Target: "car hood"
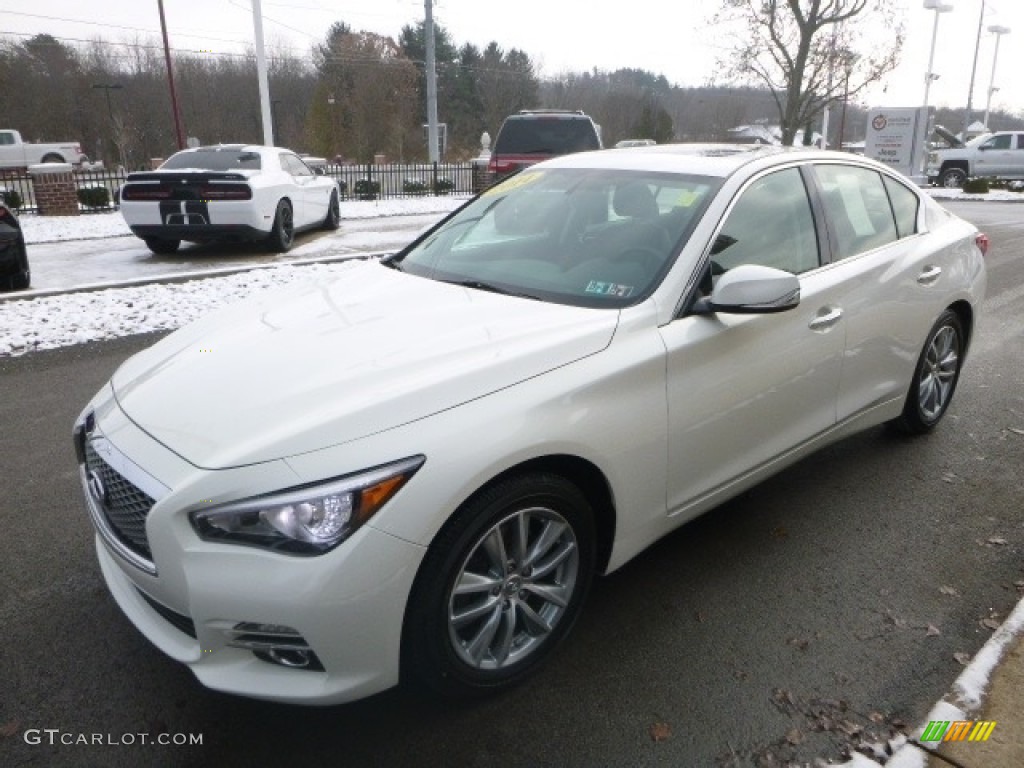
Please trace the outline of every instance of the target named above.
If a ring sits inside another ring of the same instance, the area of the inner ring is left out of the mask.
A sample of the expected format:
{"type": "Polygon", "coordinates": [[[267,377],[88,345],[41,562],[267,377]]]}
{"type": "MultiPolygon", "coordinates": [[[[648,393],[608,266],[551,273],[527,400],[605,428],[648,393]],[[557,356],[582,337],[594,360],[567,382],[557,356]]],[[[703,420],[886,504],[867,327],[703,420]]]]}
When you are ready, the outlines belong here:
{"type": "Polygon", "coordinates": [[[312,451],[380,432],[458,405],[596,353],[608,346],[618,321],[617,311],[570,307],[469,289],[405,274],[368,261],[323,281],[259,295],[214,313],[173,334],[124,363],[111,382],[121,409],[143,430],[195,466],[214,469],[261,462],[312,451]]]}

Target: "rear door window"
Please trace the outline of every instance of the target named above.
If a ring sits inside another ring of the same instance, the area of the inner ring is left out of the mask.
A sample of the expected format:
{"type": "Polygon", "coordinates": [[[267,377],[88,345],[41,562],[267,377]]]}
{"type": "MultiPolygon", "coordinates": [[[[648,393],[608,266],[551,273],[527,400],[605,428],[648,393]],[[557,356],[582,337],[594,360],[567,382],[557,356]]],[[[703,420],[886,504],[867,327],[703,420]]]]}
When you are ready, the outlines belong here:
{"type": "Polygon", "coordinates": [[[892,205],[881,175],[875,170],[856,166],[823,164],[813,166],[823,193],[823,203],[833,234],[834,259],[843,259],[895,242],[899,237],[892,205]]]}

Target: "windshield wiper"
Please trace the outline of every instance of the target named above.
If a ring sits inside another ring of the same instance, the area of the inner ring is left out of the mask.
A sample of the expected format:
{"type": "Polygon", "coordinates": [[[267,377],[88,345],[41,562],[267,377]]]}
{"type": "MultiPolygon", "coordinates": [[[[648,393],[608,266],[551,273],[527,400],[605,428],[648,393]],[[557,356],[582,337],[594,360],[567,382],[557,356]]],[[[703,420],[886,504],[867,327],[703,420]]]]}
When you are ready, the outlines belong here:
{"type": "Polygon", "coordinates": [[[540,300],[539,297],[530,294],[508,290],[487,282],[476,280],[444,280],[444,282],[462,287],[490,292],[499,294],[524,298],[535,300],[540,300]]]}

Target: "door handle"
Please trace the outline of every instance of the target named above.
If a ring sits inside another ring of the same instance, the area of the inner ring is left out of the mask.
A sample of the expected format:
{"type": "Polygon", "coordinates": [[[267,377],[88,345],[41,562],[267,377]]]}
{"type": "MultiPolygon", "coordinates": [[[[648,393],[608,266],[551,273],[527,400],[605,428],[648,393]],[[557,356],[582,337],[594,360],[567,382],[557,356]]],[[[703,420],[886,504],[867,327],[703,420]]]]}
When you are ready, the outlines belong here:
{"type": "Polygon", "coordinates": [[[815,317],[809,324],[809,328],[813,331],[818,332],[824,332],[829,330],[842,318],[842,309],[825,307],[821,309],[815,317]]]}
{"type": "Polygon", "coordinates": [[[926,286],[935,283],[941,275],[942,271],[941,267],[935,266],[926,266],[917,279],[918,283],[926,286]]]}

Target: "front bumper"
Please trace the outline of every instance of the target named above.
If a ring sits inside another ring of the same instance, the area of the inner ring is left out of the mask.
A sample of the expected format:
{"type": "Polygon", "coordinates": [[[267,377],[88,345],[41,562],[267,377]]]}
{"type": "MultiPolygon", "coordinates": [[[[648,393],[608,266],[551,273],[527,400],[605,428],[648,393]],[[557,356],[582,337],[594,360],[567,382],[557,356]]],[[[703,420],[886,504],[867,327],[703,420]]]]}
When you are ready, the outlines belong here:
{"type": "Polygon", "coordinates": [[[127,419],[106,389],[86,411],[93,413],[92,432],[169,490],[150,509],[144,523],[153,568],[141,567],[110,541],[110,533],[97,531],[95,543],[102,574],[117,604],[140,632],[163,652],[188,666],[204,686],[228,693],[288,703],[324,705],[359,699],[398,683],[401,634],[406,602],[425,549],[366,525],[336,549],[319,556],[288,556],[253,547],[204,541],[197,536],[188,520],[188,511],[202,503],[265,493],[263,474],[272,478],[270,485],[287,484],[294,475],[281,462],[224,470],[199,470],[167,450],[127,419]],[[295,665],[296,655],[276,654],[263,642],[275,627],[287,632],[287,646],[308,649],[312,664],[295,665]],[[254,643],[244,627],[272,627],[254,643]]]}

